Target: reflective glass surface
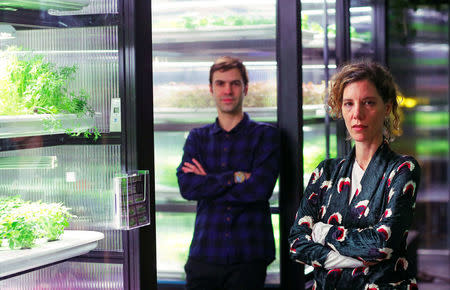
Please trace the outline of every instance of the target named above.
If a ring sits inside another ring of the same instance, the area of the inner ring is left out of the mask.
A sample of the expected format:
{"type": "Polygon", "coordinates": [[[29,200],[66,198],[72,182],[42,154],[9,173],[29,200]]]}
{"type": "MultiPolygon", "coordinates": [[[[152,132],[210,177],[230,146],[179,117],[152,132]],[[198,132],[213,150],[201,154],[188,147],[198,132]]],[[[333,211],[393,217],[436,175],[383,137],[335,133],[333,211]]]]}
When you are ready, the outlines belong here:
{"type": "MultiPolygon", "coordinates": [[[[193,230],[193,223],[195,215],[195,203],[183,200],[179,193],[175,172],[181,158],[183,145],[190,129],[213,122],[216,116],[216,111],[208,89],[208,72],[214,59],[223,55],[237,56],[243,60],[249,71],[250,82],[248,95],[244,103],[244,108],[254,120],[276,123],[277,71],[276,54],[276,1],[241,2],[229,1],[195,1],[195,7],[187,7],[187,2],[153,0],[152,4],[154,109],[155,129],[155,166],[157,217],[158,281],[182,281],[185,275],[183,267],[186,261],[193,230]]],[[[320,160],[336,153],[335,123],[327,118],[325,108],[327,76],[335,70],[334,42],[335,36],[332,31],[335,20],[334,1],[327,1],[328,7],[324,7],[323,1],[302,1],[303,72],[304,153],[308,158],[304,161],[306,180],[320,160]],[[324,24],[329,26],[329,48],[324,50],[325,33],[324,24]]],[[[266,282],[272,284],[279,283],[279,257],[270,265],[266,282]]],[[[278,215],[273,213],[273,221],[277,246],[279,238],[278,215]]],[[[278,205],[278,187],[276,187],[270,205],[276,209],[278,205]]]]}
{"type": "Polygon", "coordinates": [[[336,156],[336,131],[334,121],[327,115],[327,95],[329,80],[332,75],[336,70],[336,56],[335,52],[336,40],[336,16],[335,1],[301,1],[302,52],[303,64],[302,69],[303,116],[304,125],[303,130],[303,152],[304,186],[308,183],[311,174],[316,166],[324,159],[336,156]]]}
{"type": "MultiPolygon", "coordinates": [[[[209,68],[217,57],[229,55],[242,59],[248,70],[249,76],[249,85],[248,94],[244,100],[244,111],[248,112],[252,119],[276,124],[277,75],[276,54],[276,2],[272,0],[258,1],[212,1],[206,0],[193,2],[152,0],[153,85],[155,144],[155,194],[157,213],[157,239],[158,281],[184,281],[184,268],[193,231],[193,223],[195,216],[195,203],[184,200],[179,192],[176,176],[176,170],[181,160],[183,146],[190,129],[214,122],[217,114],[208,86],[209,68]]],[[[269,280],[273,277],[278,281],[279,265],[278,259],[269,269],[269,280]]],[[[278,189],[276,187],[271,203],[272,207],[278,205],[278,189]]],[[[278,220],[275,214],[274,221],[278,220]]]]}
{"type": "Polygon", "coordinates": [[[417,195],[416,216],[413,229],[420,232],[420,241],[419,248],[440,254],[447,253],[450,244],[449,227],[449,119],[449,66],[448,19],[449,5],[424,5],[417,7],[410,5],[397,5],[391,2],[389,13],[389,34],[390,48],[388,52],[389,64],[402,94],[401,103],[403,118],[402,128],[404,133],[392,144],[399,152],[412,155],[419,161],[422,169],[421,184],[417,195]]]}

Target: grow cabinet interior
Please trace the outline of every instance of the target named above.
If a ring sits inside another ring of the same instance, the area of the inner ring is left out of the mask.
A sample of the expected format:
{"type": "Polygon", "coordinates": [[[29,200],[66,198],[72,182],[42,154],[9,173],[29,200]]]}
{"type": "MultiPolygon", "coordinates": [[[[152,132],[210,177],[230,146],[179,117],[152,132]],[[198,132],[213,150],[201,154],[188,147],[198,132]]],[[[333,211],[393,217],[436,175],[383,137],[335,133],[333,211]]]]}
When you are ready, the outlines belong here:
{"type": "MultiPolygon", "coordinates": [[[[10,27],[8,36],[0,38],[0,197],[20,196],[24,200],[32,202],[60,203],[67,207],[73,215],[60,242],[52,242],[27,250],[11,250],[4,243],[0,248],[0,266],[3,276],[19,270],[3,265],[25,264],[18,260],[10,261],[9,251],[19,252],[18,257],[28,252],[35,252],[31,256],[23,257],[30,261],[30,268],[37,267],[43,261],[50,264],[55,261],[36,252],[62,252],[58,259],[66,259],[94,250],[101,256],[103,252],[120,254],[123,250],[122,233],[114,228],[114,177],[122,173],[121,162],[121,127],[115,127],[114,134],[110,132],[112,100],[120,104],[119,85],[119,51],[118,42],[119,20],[116,1],[104,0],[47,1],[0,1],[0,22],[10,27]],[[90,132],[89,138],[83,138],[85,132],[90,132]],[[65,244],[60,248],[50,248],[59,244],[65,244]],[[94,141],[93,132],[99,133],[94,141]],[[88,238],[93,231],[95,237],[88,238]],[[81,242],[78,238],[90,240],[81,242]]],[[[0,289],[14,289],[31,283],[25,275],[0,281],[0,289]]],[[[99,272],[109,267],[108,263],[98,265],[99,272]]],[[[64,263],[53,267],[65,267],[64,263]]],[[[121,277],[122,271],[116,274],[121,277]]],[[[0,36],[6,36],[6,31],[0,36]]]]}

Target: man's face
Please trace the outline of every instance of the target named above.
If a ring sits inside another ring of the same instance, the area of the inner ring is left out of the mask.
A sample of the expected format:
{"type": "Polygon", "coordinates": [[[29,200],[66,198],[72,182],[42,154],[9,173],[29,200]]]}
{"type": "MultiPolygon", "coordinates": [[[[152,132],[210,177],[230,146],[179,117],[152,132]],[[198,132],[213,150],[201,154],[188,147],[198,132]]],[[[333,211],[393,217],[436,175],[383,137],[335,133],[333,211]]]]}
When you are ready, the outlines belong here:
{"type": "Polygon", "coordinates": [[[240,114],[242,111],[242,106],[244,97],[247,93],[248,87],[244,85],[239,69],[235,68],[225,71],[217,71],[213,73],[212,79],[212,83],[210,86],[210,91],[215,100],[217,109],[219,113],[233,114],[240,114]]]}

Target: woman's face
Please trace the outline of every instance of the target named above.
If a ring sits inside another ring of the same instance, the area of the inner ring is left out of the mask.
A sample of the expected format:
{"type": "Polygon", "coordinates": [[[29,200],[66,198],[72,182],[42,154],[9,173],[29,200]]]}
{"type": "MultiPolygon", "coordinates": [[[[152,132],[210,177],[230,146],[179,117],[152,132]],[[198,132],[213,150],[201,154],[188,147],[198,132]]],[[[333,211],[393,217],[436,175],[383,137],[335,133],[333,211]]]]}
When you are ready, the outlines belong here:
{"type": "Polygon", "coordinates": [[[383,140],[383,125],[385,117],[389,115],[392,106],[390,102],[386,104],[378,93],[376,88],[369,80],[363,80],[351,83],[346,86],[343,92],[342,108],[342,114],[348,131],[350,135],[355,141],[357,143],[364,143],[368,145],[374,145],[378,146],[383,140]]]}

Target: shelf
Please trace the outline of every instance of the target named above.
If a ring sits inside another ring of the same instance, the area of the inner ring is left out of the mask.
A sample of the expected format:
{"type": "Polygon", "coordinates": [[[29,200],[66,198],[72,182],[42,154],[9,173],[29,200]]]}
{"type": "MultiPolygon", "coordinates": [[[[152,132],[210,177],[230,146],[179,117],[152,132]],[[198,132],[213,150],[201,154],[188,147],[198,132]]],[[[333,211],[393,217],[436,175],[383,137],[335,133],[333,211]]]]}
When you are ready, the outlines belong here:
{"type": "MultiPolygon", "coordinates": [[[[249,51],[258,51],[266,53],[259,53],[267,59],[267,53],[274,53],[276,44],[276,29],[275,25],[270,24],[266,25],[258,25],[242,26],[189,29],[154,29],[152,33],[152,46],[156,56],[173,58],[177,59],[181,53],[184,57],[189,56],[191,60],[204,59],[204,55],[218,55],[223,54],[224,49],[231,49],[246,55],[246,60],[262,60],[247,55],[249,51]],[[239,47],[238,51],[235,47],[239,47]]],[[[311,49],[322,51],[324,46],[324,41],[323,34],[307,30],[302,30],[302,46],[306,49],[311,49]]],[[[359,50],[370,44],[362,39],[352,38],[351,43],[352,49],[359,50]]],[[[328,40],[330,50],[335,51],[335,36],[330,36],[328,40]]]]}
{"type": "Polygon", "coordinates": [[[214,41],[220,40],[221,41],[233,40],[234,41],[254,39],[268,39],[266,40],[274,39],[276,34],[276,27],[272,24],[265,25],[237,26],[209,28],[187,29],[154,29],[152,35],[153,43],[178,43],[214,41]]]}
{"type": "MultiPolygon", "coordinates": [[[[324,45],[324,35],[322,34],[315,34],[313,38],[306,41],[303,38],[302,44],[304,48],[306,48],[323,49],[324,45]]],[[[351,38],[351,48],[354,50],[358,50],[362,48],[366,44],[370,44],[362,39],[355,38],[351,38]]],[[[328,43],[330,51],[335,49],[335,36],[329,36],[328,39],[328,43]]],[[[302,30],[302,37],[304,32],[302,30]]]]}
{"type": "Polygon", "coordinates": [[[122,144],[121,132],[107,133],[103,132],[97,141],[92,138],[86,138],[83,136],[71,136],[66,134],[44,135],[34,136],[30,137],[8,138],[0,138],[0,152],[27,149],[47,147],[57,146],[64,145],[118,145],[122,144]]]}
{"type": "Polygon", "coordinates": [[[90,0],[63,0],[65,1],[57,0],[38,0],[40,1],[32,0],[22,0],[12,1],[8,0],[4,1],[5,0],[0,0],[0,9],[19,9],[42,10],[48,10],[53,9],[62,11],[66,11],[79,10],[90,4],[90,0]]]}
{"type": "Polygon", "coordinates": [[[20,9],[16,11],[4,10],[0,10],[0,19],[2,19],[2,23],[7,23],[13,25],[17,30],[22,29],[28,30],[34,28],[62,28],[85,27],[112,26],[121,24],[118,13],[102,14],[71,15],[64,15],[58,16],[49,14],[45,11],[33,10],[24,10],[20,9]]]}
{"type": "Polygon", "coordinates": [[[47,114],[25,115],[0,116],[0,138],[7,138],[24,137],[54,134],[61,134],[66,132],[66,129],[72,129],[76,131],[84,131],[93,128],[98,123],[101,118],[101,113],[97,113],[92,117],[85,116],[79,117],[74,114],[59,114],[54,116],[47,114]],[[45,122],[53,118],[55,118],[61,125],[61,129],[45,129],[45,122]]]}
{"type": "MultiPolygon", "coordinates": [[[[210,123],[214,121],[217,116],[217,109],[215,108],[184,109],[176,108],[154,108],[154,119],[155,125],[173,123],[210,123]]],[[[267,122],[276,122],[276,108],[268,107],[270,108],[245,108],[244,111],[248,113],[252,119],[257,120],[264,120],[267,122]]]]}
{"type": "Polygon", "coordinates": [[[31,249],[17,250],[11,250],[5,247],[0,248],[0,279],[5,279],[16,274],[29,270],[41,267],[85,254],[97,247],[98,241],[104,239],[104,234],[99,232],[89,231],[76,231],[66,230],[60,239],[56,241],[43,243],[31,249]]]}
{"type": "MultiPolygon", "coordinates": [[[[195,109],[191,108],[182,109],[178,108],[154,108],[154,127],[155,131],[170,131],[174,128],[176,131],[185,130],[189,131],[190,129],[214,122],[214,121],[217,116],[217,112],[216,108],[199,108],[195,109]]],[[[277,122],[277,109],[274,107],[261,107],[263,108],[246,107],[244,109],[254,121],[258,121],[276,124],[277,122]]],[[[324,105],[303,105],[303,113],[304,125],[309,125],[318,123],[322,123],[325,115],[324,105]]]]}

